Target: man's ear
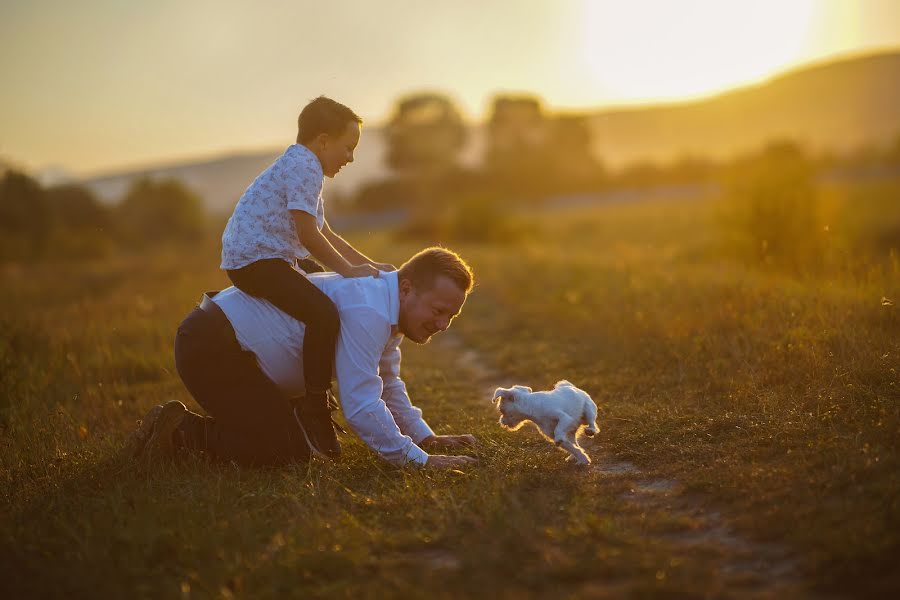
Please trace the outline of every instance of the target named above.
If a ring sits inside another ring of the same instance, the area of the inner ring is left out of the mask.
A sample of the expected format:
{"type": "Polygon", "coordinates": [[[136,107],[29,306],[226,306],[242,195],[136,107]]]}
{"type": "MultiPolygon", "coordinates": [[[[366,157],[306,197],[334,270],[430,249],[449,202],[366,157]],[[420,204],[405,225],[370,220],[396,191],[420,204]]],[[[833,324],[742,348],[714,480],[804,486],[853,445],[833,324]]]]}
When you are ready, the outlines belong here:
{"type": "Polygon", "coordinates": [[[413,287],[411,282],[407,279],[403,278],[399,278],[398,283],[399,292],[400,298],[404,298],[408,295],[413,291],[413,287]]]}

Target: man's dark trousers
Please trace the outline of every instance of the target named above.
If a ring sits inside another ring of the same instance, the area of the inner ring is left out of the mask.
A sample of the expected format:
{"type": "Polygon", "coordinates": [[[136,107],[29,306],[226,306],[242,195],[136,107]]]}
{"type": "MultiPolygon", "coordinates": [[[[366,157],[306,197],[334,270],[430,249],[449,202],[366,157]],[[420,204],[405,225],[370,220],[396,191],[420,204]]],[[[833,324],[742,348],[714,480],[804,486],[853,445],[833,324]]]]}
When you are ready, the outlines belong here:
{"type": "Polygon", "coordinates": [[[206,417],[188,412],[174,436],[189,448],[203,451],[212,458],[250,466],[278,465],[293,461],[309,460],[309,451],[293,415],[292,406],[288,399],[260,369],[253,353],[242,349],[226,316],[210,298],[214,293],[210,292],[180,325],[175,338],[175,361],[178,372],[189,392],[210,416],[206,417]]]}

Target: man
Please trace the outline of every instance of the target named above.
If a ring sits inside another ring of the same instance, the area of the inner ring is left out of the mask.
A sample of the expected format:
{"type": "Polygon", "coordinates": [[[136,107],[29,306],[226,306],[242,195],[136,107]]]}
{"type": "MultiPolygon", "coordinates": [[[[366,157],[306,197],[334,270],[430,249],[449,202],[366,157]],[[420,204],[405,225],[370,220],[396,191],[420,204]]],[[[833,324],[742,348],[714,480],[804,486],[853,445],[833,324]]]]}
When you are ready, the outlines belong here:
{"type": "MultiPolygon", "coordinates": [[[[215,294],[208,294],[180,326],[175,342],[176,367],[189,392],[211,416],[205,417],[188,411],[178,400],[152,408],[130,440],[130,450],[150,460],[171,454],[183,446],[204,452],[213,458],[260,466],[309,459],[310,447],[295,419],[291,399],[304,391],[302,357],[304,325],[268,303],[233,287],[215,294]]],[[[452,468],[475,462],[473,457],[443,455],[476,443],[473,435],[435,435],[411,401],[400,375],[400,343],[405,336],[420,345],[447,328],[460,311],[473,284],[472,271],[460,257],[449,250],[434,247],[419,252],[395,272],[382,272],[376,277],[346,279],[334,273],[315,273],[308,278],[336,304],[342,322],[334,361],[344,417],[362,440],[383,458],[398,466],[410,464],[435,468],[452,468]]]]}

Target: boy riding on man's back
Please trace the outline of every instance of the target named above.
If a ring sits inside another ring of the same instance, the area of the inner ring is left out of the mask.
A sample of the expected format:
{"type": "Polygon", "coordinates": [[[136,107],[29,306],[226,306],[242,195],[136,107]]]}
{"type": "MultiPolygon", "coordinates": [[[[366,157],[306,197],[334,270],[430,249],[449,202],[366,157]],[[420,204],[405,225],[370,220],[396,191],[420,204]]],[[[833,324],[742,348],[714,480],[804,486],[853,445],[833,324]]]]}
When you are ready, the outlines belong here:
{"type": "Polygon", "coordinates": [[[336,458],[341,451],[332,424],[328,396],[330,390],[337,337],[340,329],[339,315],[332,301],[294,266],[310,271],[322,269],[307,258],[311,255],[322,265],[345,277],[378,276],[378,270],[395,270],[392,265],[374,262],[332,231],[325,218],[322,191],[325,176],[334,177],[344,165],[353,161],[353,153],[359,141],[361,120],[351,109],[322,95],[308,104],[299,114],[297,143],[292,145],[249,186],[240,199],[224,230],[221,268],[226,270],[232,283],[246,293],[265,299],[306,326],[303,348],[304,375],[306,395],[295,402],[295,414],[312,452],[336,458]]]}

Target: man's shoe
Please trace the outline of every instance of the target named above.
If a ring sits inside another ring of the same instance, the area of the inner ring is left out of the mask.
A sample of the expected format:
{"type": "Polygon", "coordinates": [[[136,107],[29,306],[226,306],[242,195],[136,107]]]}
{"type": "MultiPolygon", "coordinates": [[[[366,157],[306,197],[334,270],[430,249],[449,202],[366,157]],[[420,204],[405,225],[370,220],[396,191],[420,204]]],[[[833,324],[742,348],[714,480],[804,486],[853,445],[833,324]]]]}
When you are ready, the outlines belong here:
{"type": "Polygon", "coordinates": [[[331,416],[331,411],[327,403],[310,403],[307,398],[303,398],[294,408],[294,415],[312,454],[332,459],[339,458],[341,451],[341,445],[337,438],[331,416]]]}
{"type": "Polygon", "coordinates": [[[131,460],[139,456],[143,452],[144,448],[151,437],[157,420],[163,408],[163,405],[156,405],[148,411],[142,420],[138,420],[136,429],[130,433],[121,452],[122,458],[131,460]]]}
{"type": "Polygon", "coordinates": [[[187,412],[186,406],[178,400],[172,400],[162,406],[151,436],[144,449],[143,457],[148,463],[154,461],[170,458],[175,454],[173,435],[187,412]]]}

